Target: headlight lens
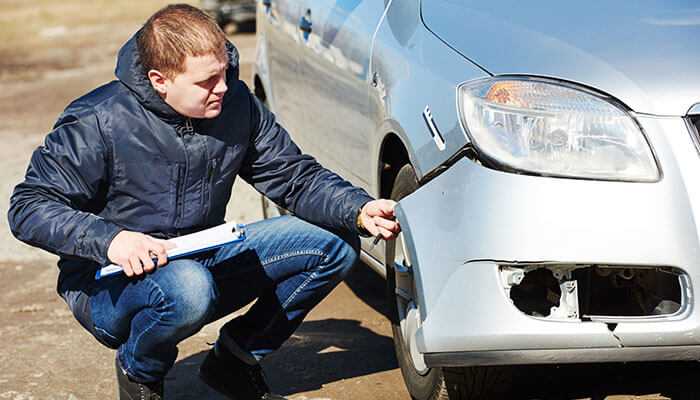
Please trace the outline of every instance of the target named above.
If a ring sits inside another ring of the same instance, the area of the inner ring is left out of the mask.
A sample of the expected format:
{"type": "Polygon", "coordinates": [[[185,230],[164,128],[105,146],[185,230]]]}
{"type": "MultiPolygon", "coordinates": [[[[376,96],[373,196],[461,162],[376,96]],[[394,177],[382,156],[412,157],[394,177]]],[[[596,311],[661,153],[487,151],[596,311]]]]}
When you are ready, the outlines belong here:
{"type": "Polygon", "coordinates": [[[496,161],[513,169],[546,175],[594,179],[636,181],[655,181],[659,179],[659,172],[651,149],[638,125],[625,110],[601,96],[584,89],[535,78],[507,78],[503,77],[477,81],[464,84],[459,88],[459,100],[463,123],[477,149],[496,161]]]}

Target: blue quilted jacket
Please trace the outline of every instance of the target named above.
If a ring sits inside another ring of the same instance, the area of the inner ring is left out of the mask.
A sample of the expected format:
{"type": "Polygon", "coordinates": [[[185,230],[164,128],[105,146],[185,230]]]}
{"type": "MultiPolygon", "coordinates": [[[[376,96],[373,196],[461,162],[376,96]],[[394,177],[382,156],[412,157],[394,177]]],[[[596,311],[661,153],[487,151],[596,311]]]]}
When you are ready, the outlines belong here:
{"type": "Polygon", "coordinates": [[[353,186],[300,151],[274,117],[238,77],[238,51],[229,45],[228,89],[221,114],[215,119],[192,119],[181,116],[162,100],[152,88],[141,67],[134,37],[120,49],[116,71],[117,79],[77,99],[66,108],[41,146],[33,153],[25,178],[14,190],[8,215],[11,230],[19,240],[60,255],[59,291],[80,289],[92,278],[97,267],[108,263],[107,249],[114,236],[122,230],[140,231],[160,238],[169,238],[223,223],[225,211],[236,176],[240,176],[273,201],[304,219],[320,225],[356,231],[355,217],[358,209],[371,198],[366,192],[353,186]]]}

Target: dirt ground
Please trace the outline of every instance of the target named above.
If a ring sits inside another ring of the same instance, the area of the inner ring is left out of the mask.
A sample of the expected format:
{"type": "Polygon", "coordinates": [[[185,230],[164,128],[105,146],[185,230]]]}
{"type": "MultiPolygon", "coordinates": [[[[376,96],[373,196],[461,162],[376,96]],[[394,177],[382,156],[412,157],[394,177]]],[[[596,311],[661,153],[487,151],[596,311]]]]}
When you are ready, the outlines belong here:
{"type": "MultiPolygon", "coordinates": [[[[167,2],[161,0],[135,1],[23,0],[0,0],[0,215],[0,399],[97,399],[114,398],[115,388],[112,351],[101,346],[74,321],[66,306],[55,293],[56,271],[54,256],[22,244],[11,237],[5,218],[12,188],[22,177],[32,150],[39,145],[55,119],[69,101],[98,85],[113,79],[114,58],[119,47],[149,14],[167,2]]],[[[273,390],[297,400],[326,399],[369,399],[396,400],[409,398],[397,367],[383,296],[384,282],[366,267],[360,266],[314,311],[282,349],[263,361],[273,390]]],[[[694,365],[665,365],[527,368],[517,370],[512,398],[533,399],[621,399],[696,398],[692,386],[698,370],[694,365]]],[[[222,399],[197,379],[196,370],[224,320],[207,327],[181,344],[178,361],[166,380],[167,399],[222,399]]],[[[249,186],[237,182],[227,217],[244,223],[261,218],[259,197],[249,186]]],[[[240,49],[242,62],[241,77],[250,82],[255,51],[255,34],[235,34],[231,38],[240,49]]]]}
{"type": "MultiPolygon", "coordinates": [[[[168,2],[151,0],[146,2],[118,1],[0,0],[0,217],[0,399],[96,399],[115,398],[113,351],[103,347],[79,326],[55,291],[57,272],[55,256],[22,244],[11,236],[5,217],[12,188],[22,177],[32,151],[38,146],[58,115],[68,102],[95,87],[112,79],[116,53],[121,45],[151,13],[168,2]]],[[[371,305],[381,304],[381,280],[371,271],[359,269],[351,278],[357,290],[344,283],[311,314],[299,330],[279,352],[265,360],[267,375],[274,389],[295,399],[373,399],[379,394],[384,399],[407,399],[393,353],[390,329],[383,315],[371,305]],[[359,295],[368,296],[368,301],[360,300],[359,295]]],[[[166,380],[167,399],[222,399],[196,378],[197,369],[224,320],[207,327],[181,344],[178,361],[166,380]]],[[[246,183],[236,183],[227,218],[246,223],[262,218],[259,196],[246,183]]],[[[241,77],[250,83],[255,52],[255,33],[231,36],[241,53],[241,77]]]]}

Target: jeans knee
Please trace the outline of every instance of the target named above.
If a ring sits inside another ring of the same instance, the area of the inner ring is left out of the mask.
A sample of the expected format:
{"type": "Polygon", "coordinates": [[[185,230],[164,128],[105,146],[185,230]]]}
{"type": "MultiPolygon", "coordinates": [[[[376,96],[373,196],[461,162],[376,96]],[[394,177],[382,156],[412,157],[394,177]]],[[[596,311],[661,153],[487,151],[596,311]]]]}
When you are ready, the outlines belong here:
{"type": "Polygon", "coordinates": [[[341,281],[346,276],[357,262],[359,258],[360,244],[359,237],[355,235],[347,234],[348,235],[338,236],[333,246],[333,250],[326,255],[329,259],[329,264],[334,265],[334,272],[341,281]]]}
{"type": "Polygon", "coordinates": [[[177,260],[169,263],[162,270],[168,277],[160,279],[158,283],[163,292],[166,309],[174,324],[183,327],[197,327],[205,323],[213,309],[216,298],[215,284],[210,272],[198,262],[190,260],[177,260]]]}

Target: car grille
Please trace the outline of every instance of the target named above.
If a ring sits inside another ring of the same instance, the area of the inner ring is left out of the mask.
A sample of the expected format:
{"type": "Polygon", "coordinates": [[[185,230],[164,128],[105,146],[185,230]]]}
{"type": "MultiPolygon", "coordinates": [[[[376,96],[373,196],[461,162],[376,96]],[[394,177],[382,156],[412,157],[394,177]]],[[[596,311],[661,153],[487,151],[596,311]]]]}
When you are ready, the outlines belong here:
{"type": "Polygon", "coordinates": [[[700,153],[700,115],[692,115],[687,118],[692,139],[695,145],[697,151],[700,153]]]}

